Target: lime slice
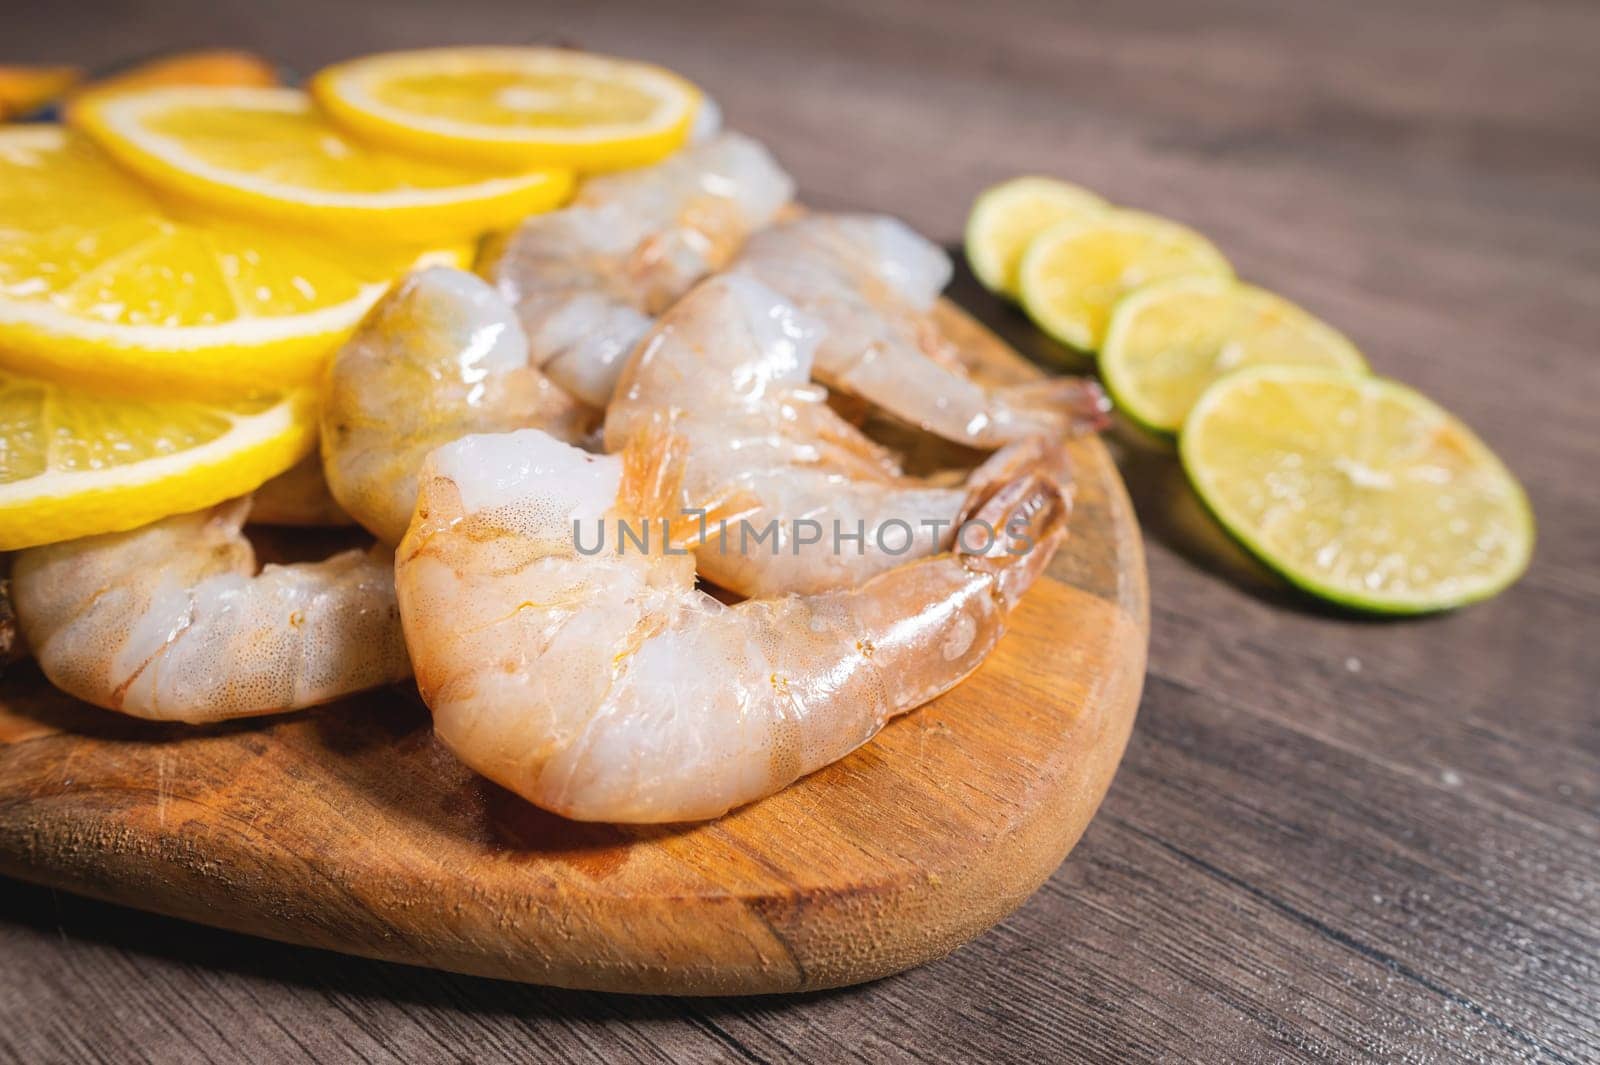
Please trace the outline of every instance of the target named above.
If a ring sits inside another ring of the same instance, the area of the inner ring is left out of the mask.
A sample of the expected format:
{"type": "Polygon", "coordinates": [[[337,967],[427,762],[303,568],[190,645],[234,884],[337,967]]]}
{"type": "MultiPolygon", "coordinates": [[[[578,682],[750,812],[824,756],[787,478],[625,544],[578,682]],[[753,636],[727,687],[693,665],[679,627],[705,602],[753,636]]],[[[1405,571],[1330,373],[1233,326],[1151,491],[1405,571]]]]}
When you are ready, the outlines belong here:
{"type": "Polygon", "coordinates": [[[965,233],[965,253],[976,278],[989,290],[1015,298],[1018,293],[1020,264],[1028,246],[1039,233],[1065,222],[1083,222],[1107,213],[1109,207],[1101,197],[1078,186],[1047,177],[1024,176],[990,187],[978,196],[969,215],[965,233]]]}
{"type": "Polygon", "coordinates": [[[1268,565],[1304,590],[1347,606],[1384,613],[1407,614],[1451,608],[1494,595],[1515,580],[1528,565],[1534,538],[1533,516],[1521,487],[1496,456],[1460,421],[1418,393],[1392,381],[1324,367],[1266,365],[1246,368],[1221,378],[1201,396],[1184,424],[1179,446],[1182,463],[1199,496],[1223,525],[1268,565]]]}
{"type": "Polygon", "coordinates": [[[1161,281],[1138,289],[1115,306],[1100,355],[1101,376],[1118,408],[1141,426],[1159,434],[1176,434],[1191,407],[1208,385],[1223,374],[1248,365],[1273,364],[1317,365],[1356,372],[1367,368],[1356,348],[1339,332],[1288,301],[1264,290],[1223,277],[1196,275],[1161,281]]]}
{"type": "Polygon", "coordinates": [[[1086,222],[1065,222],[1041,234],[1029,246],[1021,264],[1020,283],[1022,304],[1035,323],[1060,342],[1090,353],[1100,348],[1113,307],[1125,295],[1142,285],[1172,277],[1195,274],[1231,277],[1232,269],[1214,245],[1192,230],[1175,222],[1138,212],[1119,210],[1086,222]]]}

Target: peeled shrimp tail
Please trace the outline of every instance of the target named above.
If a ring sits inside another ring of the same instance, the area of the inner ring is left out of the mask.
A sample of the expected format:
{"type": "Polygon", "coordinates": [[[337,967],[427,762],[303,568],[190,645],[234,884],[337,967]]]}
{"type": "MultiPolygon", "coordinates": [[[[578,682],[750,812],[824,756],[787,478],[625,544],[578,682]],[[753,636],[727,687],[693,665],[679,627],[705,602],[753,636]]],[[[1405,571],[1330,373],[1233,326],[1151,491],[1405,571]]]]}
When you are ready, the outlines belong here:
{"type": "Polygon", "coordinates": [[[1054,377],[995,389],[994,396],[998,407],[1012,412],[1010,420],[1014,425],[1053,436],[1077,436],[1100,432],[1110,426],[1112,405],[1101,386],[1091,379],[1079,377],[1054,377]]]}
{"type": "Polygon", "coordinates": [[[1064,470],[1047,460],[1031,463],[1014,478],[994,482],[987,495],[976,500],[976,505],[963,524],[977,527],[981,533],[958,535],[956,551],[968,567],[993,576],[996,590],[1009,610],[1047,567],[1067,533],[1072,499],[1063,486],[1064,470]]]}
{"type": "Polygon", "coordinates": [[[1070,506],[1073,480],[1071,464],[1065,448],[1056,440],[1043,436],[1032,436],[1013,442],[995,452],[968,476],[965,483],[967,494],[957,521],[973,520],[999,487],[1030,473],[1037,473],[1049,478],[1057,485],[1065,502],[1070,506]]]}
{"type": "Polygon", "coordinates": [[[849,352],[850,362],[837,361],[842,349],[820,348],[815,373],[826,384],[866,398],[902,421],[937,436],[977,448],[995,448],[1033,434],[1061,438],[1096,431],[1108,424],[1110,406],[1098,384],[1088,379],[1061,377],[990,389],[968,376],[964,369],[929,358],[925,347],[899,343],[849,352]],[[835,357],[832,361],[821,356],[823,352],[835,357]]]}
{"type": "Polygon", "coordinates": [[[993,389],[972,378],[932,313],[938,293],[950,276],[950,264],[944,252],[897,220],[884,216],[814,215],[770,227],[751,239],[732,270],[760,280],[824,325],[825,334],[815,353],[814,374],[830,388],[865,399],[906,423],[942,438],[976,448],[991,449],[1031,434],[1062,436],[1094,426],[1105,410],[1083,384],[1050,382],[993,389]]]}
{"type": "MultiPolygon", "coordinates": [[[[997,486],[969,520],[981,529],[958,535],[955,551],[904,565],[877,576],[860,587],[808,598],[812,624],[842,608],[848,624],[839,636],[851,640],[870,663],[871,672],[858,696],[879,707],[861,743],[891,719],[954,687],[982,662],[1003,633],[1005,616],[1046,567],[1065,535],[1070,509],[1052,477],[1033,470],[997,486]],[[911,602],[939,603],[939,610],[907,611],[911,602]],[[883,686],[881,700],[864,699],[877,685],[883,686]]],[[[852,747],[824,753],[806,772],[844,756],[852,747]]]]}
{"type": "Polygon", "coordinates": [[[674,430],[672,418],[654,420],[636,430],[621,453],[623,467],[620,492],[616,504],[618,513],[646,520],[673,519],[680,517],[683,484],[690,453],[690,439],[674,430]]]}
{"type": "Polygon", "coordinates": [[[392,556],[385,550],[347,551],[321,562],[266,566],[257,574],[253,549],[240,531],[250,505],[247,498],[193,514],[171,517],[137,530],[29,549],[16,556],[14,593],[19,622],[46,676],[59,688],[90,703],[138,717],[196,723],[286,711],[311,706],[410,675],[393,590],[392,556]]]}

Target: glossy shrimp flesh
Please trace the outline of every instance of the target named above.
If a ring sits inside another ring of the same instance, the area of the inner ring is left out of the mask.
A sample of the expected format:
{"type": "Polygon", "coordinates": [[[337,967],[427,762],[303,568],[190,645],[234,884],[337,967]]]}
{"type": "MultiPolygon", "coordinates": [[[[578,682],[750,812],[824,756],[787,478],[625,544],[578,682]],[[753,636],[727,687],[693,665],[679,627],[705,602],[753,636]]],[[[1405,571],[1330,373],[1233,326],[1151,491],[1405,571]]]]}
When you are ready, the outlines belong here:
{"type": "Polygon", "coordinates": [[[816,592],[853,585],[909,560],[946,550],[971,496],[1020,462],[1057,456],[1064,484],[1064,455],[1038,439],[1012,444],[979,469],[969,485],[939,486],[903,475],[894,457],[833,411],[823,388],[811,381],[813,354],[826,333],[821,324],[754,279],[729,273],[702,282],[663,316],[629,361],[606,417],[607,450],[620,451],[630,439],[667,426],[687,444],[679,509],[703,513],[704,537],[694,548],[701,576],[747,597],[816,592]]]}
{"type": "Polygon", "coordinates": [[[247,497],[201,512],[168,518],[130,532],[103,535],[24,550],[15,558],[13,593],[20,627],[47,677],[60,689],[98,706],[147,719],[196,723],[290,711],[405,678],[410,674],[394,594],[392,555],[384,549],[346,551],[319,562],[257,567],[253,549],[240,530],[251,504],[247,497]]]}
{"type": "Polygon", "coordinates": [[[596,415],[530,365],[526,336],[511,309],[486,282],[472,274],[446,267],[429,267],[403,278],[379,303],[335,357],[327,374],[321,429],[322,460],[329,488],[342,507],[382,542],[397,544],[409,522],[416,496],[416,476],[425,455],[439,445],[471,433],[540,427],[565,440],[577,440],[592,430],[596,415]]]}
{"type": "Polygon", "coordinates": [[[1002,387],[985,387],[968,374],[931,314],[939,293],[951,277],[951,265],[944,251],[889,216],[816,214],[777,224],[752,237],[732,269],[762,282],[823,323],[827,333],[815,353],[815,375],[827,386],[863,398],[905,422],[950,441],[988,450],[1034,434],[1057,438],[1102,425],[1109,408],[1097,385],[1080,378],[1055,378],[1002,387]]]}
{"type": "Polygon", "coordinates": [[[769,223],[791,198],[794,184],[760,143],[736,133],[722,133],[648,168],[589,179],[568,208],[532,217],[489,246],[482,272],[514,306],[530,338],[534,362],[563,387],[596,408],[607,404],[625,358],[653,320],[700,278],[727,265],[750,233],[769,223]]]}
{"type": "Polygon", "coordinates": [[[676,508],[681,440],[638,438],[620,455],[591,455],[536,431],[464,438],[431,454],[423,475],[416,516],[397,554],[397,590],[408,646],[439,737],[468,765],[540,806],[577,820],[665,822],[710,818],[766,795],[850,753],[892,719],[951,688],[978,666],[998,641],[1009,611],[1046,564],[1065,533],[1067,508],[1052,478],[1031,471],[999,484],[974,512],[1000,533],[989,542],[902,564],[854,588],[723,604],[696,588],[693,560],[654,541],[654,550],[638,551],[618,543],[590,553],[597,524],[651,528],[676,508]]]}

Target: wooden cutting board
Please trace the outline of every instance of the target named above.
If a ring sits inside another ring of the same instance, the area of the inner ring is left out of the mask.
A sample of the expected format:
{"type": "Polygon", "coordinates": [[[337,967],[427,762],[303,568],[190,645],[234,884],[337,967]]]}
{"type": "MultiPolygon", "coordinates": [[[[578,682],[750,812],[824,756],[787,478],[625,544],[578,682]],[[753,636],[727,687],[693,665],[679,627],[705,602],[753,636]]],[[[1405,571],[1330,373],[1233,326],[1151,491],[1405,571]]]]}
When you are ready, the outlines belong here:
{"type": "MultiPolygon", "coordinates": [[[[1056,868],[1091,819],[1122,756],[1142,686],[1149,633],[1142,545],[1128,499],[1105,448],[1093,438],[1072,444],[1079,482],[1070,540],[1012,617],[1008,633],[982,669],[951,693],[892,723],[868,746],[776,795],[709,824],[647,827],[575,824],[543,812],[465,769],[435,739],[415,691],[389,689],[296,715],[202,729],[148,724],[91,708],[53,691],[29,663],[0,679],[0,872],[83,894],[274,939],[493,977],[615,991],[685,994],[765,993],[814,989],[875,979],[942,955],[985,930],[1023,902],[1056,868]]],[[[984,328],[948,306],[945,322],[976,369],[997,380],[1038,373],[984,328]]]]}

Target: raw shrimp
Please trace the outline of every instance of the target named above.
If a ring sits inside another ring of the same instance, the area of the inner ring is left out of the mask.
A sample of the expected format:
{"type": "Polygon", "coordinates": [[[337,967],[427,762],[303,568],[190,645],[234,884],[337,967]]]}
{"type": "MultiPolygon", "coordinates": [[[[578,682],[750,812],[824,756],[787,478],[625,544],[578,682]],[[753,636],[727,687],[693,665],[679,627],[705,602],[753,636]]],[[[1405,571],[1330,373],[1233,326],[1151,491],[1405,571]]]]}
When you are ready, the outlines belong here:
{"type": "Polygon", "coordinates": [[[513,312],[485,281],[471,274],[446,267],[429,267],[403,278],[369,314],[358,331],[335,357],[328,372],[322,416],[322,457],[329,487],[340,504],[382,542],[397,544],[409,523],[416,494],[416,475],[424,456],[435,447],[469,433],[540,427],[566,440],[577,440],[591,431],[597,416],[529,365],[527,340],[513,312]]]}
{"type": "Polygon", "coordinates": [[[808,593],[858,584],[879,572],[949,547],[967,499],[1019,462],[1040,462],[1047,450],[1057,456],[1065,482],[1065,459],[1059,448],[1036,438],[1011,445],[978,470],[969,486],[936,486],[902,475],[895,458],[834,412],[823,388],[811,381],[812,356],[824,333],[819,323],[752,278],[724,274],[701,283],[662,317],[628,363],[606,417],[607,450],[620,451],[629,439],[667,423],[687,444],[680,510],[707,510],[705,541],[694,546],[700,575],[743,596],[808,593]]]}
{"type": "Polygon", "coordinates": [[[319,454],[313,451],[289,470],[267,481],[254,491],[250,518],[251,524],[299,527],[333,527],[351,525],[354,521],[339,505],[329,490],[319,454]]]}
{"type": "Polygon", "coordinates": [[[1031,435],[1059,436],[1101,426],[1109,408],[1097,385],[1080,378],[1056,378],[990,389],[970,378],[931,316],[938,294],[951,277],[951,262],[941,249],[889,216],[817,214],[781,223],[753,236],[732,269],[761,281],[822,322],[827,332],[816,353],[815,373],[824,384],[867,400],[900,419],[947,440],[986,450],[1031,435]]]}
{"type": "Polygon", "coordinates": [[[589,179],[568,208],[532,217],[490,246],[482,272],[516,308],[531,341],[533,361],[565,389],[597,408],[606,406],[627,354],[657,316],[703,276],[725,267],[751,232],[769,223],[791,198],[794,184],[760,143],[736,133],[722,133],[652,167],[589,179]]]}
{"type": "Polygon", "coordinates": [[[28,549],[15,556],[13,594],[20,627],[47,677],[59,688],[87,702],[141,718],[199,723],[295,710],[407,677],[410,673],[395,603],[391,553],[384,549],[346,551],[320,562],[257,568],[252,547],[241,531],[251,503],[247,497],[204,511],[165,519],[139,529],[28,549]]]}
{"type": "Polygon", "coordinates": [[[674,550],[590,550],[599,522],[651,529],[675,511],[682,442],[676,438],[637,437],[622,455],[591,455],[536,431],[467,437],[433,452],[425,466],[415,519],[397,553],[397,590],[408,646],[439,737],[468,765],[542,807],[581,821],[664,822],[709,818],[766,795],[847,754],[871,738],[888,720],[950,689],[979,665],[1000,638],[1007,613],[1047,563],[1065,533],[1067,507],[1051,477],[1027,470],[996,486],[973,514],[999,533],[987,542],[895,567],[855,588],[814,595],[745,600],[729,607],[696,588],[693,560],[674,550]]]}

